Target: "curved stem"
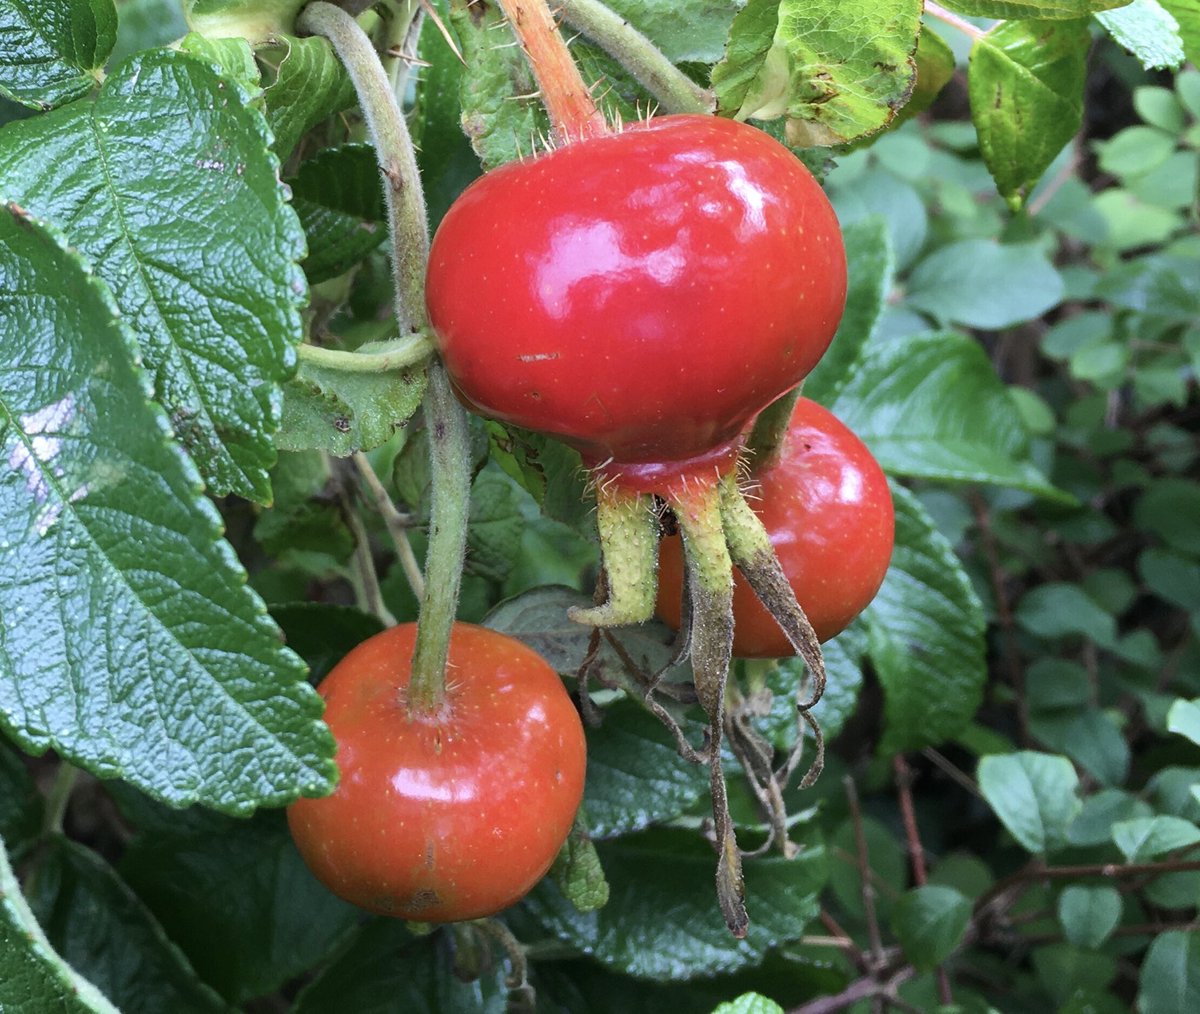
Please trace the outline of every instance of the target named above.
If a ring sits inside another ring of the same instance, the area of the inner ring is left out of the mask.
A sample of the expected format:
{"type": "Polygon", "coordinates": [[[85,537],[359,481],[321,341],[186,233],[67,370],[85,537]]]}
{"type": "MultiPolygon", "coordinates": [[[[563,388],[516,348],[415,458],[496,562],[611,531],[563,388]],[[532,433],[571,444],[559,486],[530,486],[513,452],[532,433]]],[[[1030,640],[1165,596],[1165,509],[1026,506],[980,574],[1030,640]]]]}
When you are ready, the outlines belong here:
{"type": "Polygon", "coordinates": [[[750,465],[755,470],[768,467],[778,460],[786,432],[796,405],[802,393],[803,381],[794,388],[766,407],[756,419],[745,447],[750,465]]]}
{"type": "Polygon", "coordinates": [[[499,0],[499,4],[523,48],[541,92],[541,100],[548,113],[558,141],[564,143],[609,133],[609,127],[603,115],[596,105],[550,13],[545,0],[499,0]]]}
{"type": "Polygon", "coordinates": [[[42,825],[43,834],[55,834],[62,833],[65,814],[73,791],[80,773],[79,769],[65,761],[61,761],[57,770],[54,781],[48,794],[45,806],[42,825]]]}
{"type": "Polygon", "coordinates": [[[628,22],[598,0],[563,0],[562,19],[609,53],[649,92],[667,113],[712,113],[716,107],[714,94],[693,81],[681,71],[645,36],[628,22]]]}
{"type": "Polygon", "coordinates": [[[422,334],[412,334],[390,343],[387,348],[369,352],[354,352],[326,348],[309,344],[301,344],[298,348],[299,359],[314,366],[346,372],[363,373],[379,373],[402,369],[422,363],[434,350],[434,343],[422,334]]]}
{"type": "Polygon", "coordinates": [[[947,10],[931,0],[925,0],[924,9],[926,13],[948,25],[957,29],[972,39],[977,41],[985,36],[986,32],[982,29],[961,17],[947,10]]]}
{"type": "Polygon", "coordinates": [[[408,537],[409,520],[398,511],[389,494],[364,453],[360,451],[351,456],[355,467],[368,489],[377,509],[384,521],[392,540],[399,562],[410,587],[418,600],[424,595],[424,582],[421,570],[408,537]]]}
{"type": "Polygon", "coordinates": [[[425,202],[411,138],[388,78],[369,38],[351,16],[336,6],[319,0],[305,8],[296,25],[302,30],[327,37],[345,66],[354,85],[385,180],[384,189],[391,237],[397,324],[401,336],[419,330],[425,320],[423,285],[429,249],[429,238],[425,202]]]}
{"type": "Polygon", "coordinates": [[[451,631],[454,624],[465,554],[470,498],[470,451],[466,414],[453,392],[448,377],[440,361],[434,360],[429,366],[429,385],[424,405],[432,471],[430,528],[424,583],[408,697],[410,711],[439,709],[445,699],[445,674],[451,631]]]}

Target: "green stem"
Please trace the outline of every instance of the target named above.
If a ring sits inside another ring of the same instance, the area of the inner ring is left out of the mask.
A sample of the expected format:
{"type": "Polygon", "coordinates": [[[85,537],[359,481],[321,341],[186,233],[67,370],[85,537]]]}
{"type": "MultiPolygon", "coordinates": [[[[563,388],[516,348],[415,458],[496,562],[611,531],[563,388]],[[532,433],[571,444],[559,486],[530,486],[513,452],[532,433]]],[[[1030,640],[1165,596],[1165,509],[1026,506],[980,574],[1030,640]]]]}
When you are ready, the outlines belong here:
{"type": "Polygon", "coordinates": [[[396,102],[402,107],[407,84],[411,57],[415,56],[416,43],[419,36],[422,10],[419,0],[401,0],[387,5],[383,43],[384,65],[396,102]]]}
{"type": "Polygon", "coordinates": [[[796,405],[802,393],[803,381],[794,388],[766,407],[756,419],[746,446],[747,457],[752,468],[758,470],[769,466],[778,460],[786,432],[796,405]]]}
{"type": "Polygon", "coordinates": [[[563,0],[562,15],[565,22],[581,32],[615,58],[658,102],[666,113],[712,113],[715,108],[715,97],[712,92],[697,84],[675,66],[651,41],[628,22],[598,0],[563,0]]]}
{"type": "Polygon", "coordinates": [[[80,773],[79,769],[63,760],[57,770],[54,782],[47,796],[42,825],[43,834],[60,834],[63,830],[63,823],[70,798],[80,773]]]}
{"type": "Polygon", "coordinates": [[[430,530],[421,606],[408,697],[410,710],[436,711],[445,701],[445,674],[450,637],[455,619],[465,553],[470,501],[470,450],[466,414],[453,392],[441,361],[433,360],[429,368],[429,386],[424,405],[432,469],[430,530]]]}
{"type": "Polygon", "coordinates": [[[986,31],[935,3],[927,0],[924,4],[924,12],[950,26],[954,27],[973,40],[977,41],[985,36],[986,31]]]}
{"type": "Polygon", "coordinates": [[[298,346],[299,359],[313,366],[353,373],[380,373],[407,368],[424,362],[434,350],[434,343],[423,334],[410,334],[388,344],[388,347],[369,352],[353,352],[305,344],[298,346]]]}
{"type": "Polygon", "coordinates": [[[594,101],[559,32],[545,0],[499,0],[499,4],[523,49],[540,90],[541,100],[548,113],[558,141],[565,143],[608,133],[610,128],[594,101]]]}
{"type": "Polygon", "coordinates": [[[388,78],[370,39],[350,15],[328,2],[315,2],[306,7],[298,21],[298,28],[327,38],[346,67],[363,111],[385,181],[384,188],[392,246],[397,328],[402,336],[419,330],[425,321],[423,286],[429,248],[429,238],[425,202],[410,134],[388,78]]]}

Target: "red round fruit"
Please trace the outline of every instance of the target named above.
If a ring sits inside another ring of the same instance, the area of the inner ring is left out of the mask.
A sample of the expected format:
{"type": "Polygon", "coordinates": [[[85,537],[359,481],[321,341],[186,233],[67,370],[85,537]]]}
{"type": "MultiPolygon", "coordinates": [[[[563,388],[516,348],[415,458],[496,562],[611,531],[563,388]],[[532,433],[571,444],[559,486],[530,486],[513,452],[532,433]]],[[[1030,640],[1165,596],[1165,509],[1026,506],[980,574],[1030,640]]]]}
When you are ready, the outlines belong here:
{"type": "Polygon", "coordinates": [[[679,114],[628,125],[620,132],[575,142],[533,159],[501,166],[474,182],[448,211],[433,242],[426,287],[428,311],[444,361],[462,398],[482,414],[559,437],[579,450],[590,466],[611,462],[608,473],[728,454],[750,418],[810,372],[833,337],[844,306],[846,259],[836,216],[818,184],[796,156],[759,129],[718,117],[679,114]]]}
{"type": "MultiPolygon", "coordinates": [[[[888,483],[882,470],[863,442],[828,410],[803,397],[797,403],[776,461],[755,474],[756,488],[747,499],[767,530],[785,576],[822,642],[843,630],[872,600],[883,581],[893,550],[894,514],[888,483]]],[[[779,627],[740,575],[734,577],[734,656],[767,659],[796,653],[779,627]]],[[[657,612],[669,625],[679,626],[683,563],[679,536],[661,540],[657,612]]]]}
{"type": "Polygon", "coordinates": [[[358,645],[329,674],[318,689],[326,701],[325,719],[336,738],[341,781],[331,797],[299,800],[287,810],[294,841],[311,870],[334,894],[373,912],[421,921],[446,922],[489,916],[522,898],[546,872],[569,833],[584,790],[585,740],[579,717],[558,675],[537,653],[507,635],[469,624],[456,623],[451,634],[445,704],[434,713],[413,712],[405,702],[417,626],[410,623],[391,628],[358,645]]]}

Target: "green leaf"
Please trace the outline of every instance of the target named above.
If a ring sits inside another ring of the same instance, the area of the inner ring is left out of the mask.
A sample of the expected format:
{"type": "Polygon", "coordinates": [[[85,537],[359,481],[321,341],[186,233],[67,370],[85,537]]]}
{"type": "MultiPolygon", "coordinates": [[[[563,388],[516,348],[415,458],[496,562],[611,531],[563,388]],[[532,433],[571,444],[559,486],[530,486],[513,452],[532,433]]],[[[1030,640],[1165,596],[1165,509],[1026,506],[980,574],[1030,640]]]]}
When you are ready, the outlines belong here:
{"type": "Polygon", "coordinates": [[[1068,839],[1071,845],[1088,848],[1111,845],[1114,827],[1123,822],[1132,821],[1153,816],[1153,808],[1141,798],[1124,790],[1113,788],[1106,788],[1086,797],[1079,812],[1068,828],[1068,839]]]}
{"type": "Polygon", "coordinates": [[[984,239],[968,239],[941,247],[920,262],[912,272],[905,291],[908,303],[942,321],[988,330],[999,330],[1039,317],[1062,301],[1064,290],[1062,278],[1036,243],[1000,244],[984,239]]]}
{"type": "Polygon", "coordinates": [[[1092,709],[1079,714],[1030,721],[1035,735],[1043,744],[1059,749],[1094,777],[1102,786],[1114,786],[1123,783],[1128,776],[1131,759],[1129,745],[1114,719],[1104,711],[1092,709]]]}
{"type": "Polygon", "coordinates": [[[1060,582],[1051,582],[1036,586],[1020,600],[1015,615],[1017,622],[1026,630],[1039,637],[1050,638],[1081,636],[1091,640],[1101,647],[1111,648],[1116,642],[1116,620],[1077,585],[1060,582]]]}
{"type": "Polygon", "coordinates": [[[533,432],[488,421],[490,453],[504,471],[516,480],[533,498],[547,517],[576,529],[591,528],[590,519],[594,509],[594,498],[589,491],[587,475],[578,452],[556,440],[533,432]]]}
{"type": "Polygon", "coordinates": [[[175,432],[198,463],[211,492],[270,502],[268,471],[276,454],[269,436],[280,424],[280,384],[293,372],[307,285],[298,266],[305,240],[278,177],[278,163],[268,149],[265,124],[244,90],[191,56],[157,50],[129,60],[109,77],[95,102],[82,102],[6,127],[0,137],[0,193],[63,229],[72,245],[94,260],[98,274],[108,283],[153,375],[156,396],[167,409],[175,432]]]}
{"type": "Polygon", "coordinates": [[[312,602],[298,602],[272,606],[272,615],[284,633],[288,646],[305,660],[310,670],[310,680],[316,685],[352,648],[383,630],[381,622],[375,617],[351,607],[312,602]]]}
{"type": "Polygon", "coordinates": [[[956,66],[955,53],[938,33],[923,26],[915,55],[916,67],[916,80],[911,96],[899,112],[892,126],[896,126],[915,116],[929,107],[953,77],[956,66]]]}
{"type": "Polygon", "coordinates": [[[1090,38],[1085,21],[1016,21],[999,24],[976,42],[971,51],[968,82],[972,118],[978,133],[981,152],[1002,196],[1018,208],[1037,181],[1079,129],[1082,116],[1083,89],[1090,38]]]}
{"type": "Polygon", "coordinates": [[[1133,2],[1113,10],[1098,13],[1096,17],[1116,42],[1134,54],[1146,69],[1176,69],[1184,62],[1185,54],[1178,21],[1156,0],[1133,0],[1133,2]]]}
{"type": "Polygon", "coordinates": [[[102,75],[102,69],[116,41],[117,13],[112,0],[0,0],[0,95],[36,109],[49,109],[85,95],[95,87],[102,75]]]}
{"type": "Polygon", "coordinates": [[[211,38],[195,33],[189,33],[178,44],[179,49],[213,65],[219,74],[236,81],[253,94],[257,94],[262,77],[252,49],[244,38],[211,38]]]}
{"type": "Polygon", "coordinates": [[[1139,573],[1151,592],[1168,602],[1186,611],[1193,612],[1200,609],[1200,571],[1195,560],[1172,552],[1150,548],[1139,555],[1137,564],[1139,573]]]}
{"type": "Polygon", "coordinates": [[[742,119],[774,119],[785,116],[788,142],[798,147],[827,146],[844,143],[876,132],[889,124],[913,92],[916,70],[915,54],[920,27],[921,3],[917,0],[751,0],[735,19],[725,59],[713,69],[713,83],[721,112],[742,119]]]}
{"type": "Polygon", "coordinates": [[[404,923],[391,920],[376,920],[363,927],[351,946],[304,989],[294,1008],[295,1014],[384,1014],[391,1011],[418,1014],[506,1014],[507,994],[503,961],[497,961],[481,976],[466,982],[455,973],[451,935],[439,932],[415,939],[404,923]]]}
{"type": "Polygon", "coordinates": [[[966,897],[952,887],[935,885],[927,885],[906,892],[897,903],[892,914],[892,926],[907,958],[920,971],[930,971],[939,965],[956,950],[962,940],[971,917],[972,905],[966,897]]]}
{"type": "Polygon", "coordinates": [[[472,486],[471,495],[466,572],[499,583],[503,582],[516,564],[522,550],[522,536],[527,524],[519,508],[515,483],[498,469],[486,469],[477,476],[472,486]]]}
{"type": "MultiPolygon", "coordinates": [[[[302,361],[296,377],[285,386],[281,428],[275,436],[275,444],[281,450],[294,451],[314,449],[340,456],[373,449],[388,440],[417,410],[424,395],[427,379],[423,366],[378,372],[345,371],[302,361]]],[[[390,343],[372,343],[358,348],[361,353],[385,352],[390,343]]]]}
{"type": "Polygon", "coordinates": [[[1144,960],[1139,977],[1138,1010],[1141,1014],[1189,1014],[1200,1008],[1200,934],[1193,932],[1168,931],[1158,935],[1152,942],[1144,960]]]}
{"type": "Polygon", "coordinates": [[[740,4],[718,0],[676,0],[666,3],[661,0],[607,0],[606,5],[644,34],[674,63],[686,62],[715,63],[723,57],[731,26],[740,4]]]}
{"type": "Polygon", "coordinates": [[[384,204],[377,161],[372,146],[363,144],[350,144],[327,149],[302,163],[297,176],[288,180],[293,196],[293,203],[307,238],[309,252],[302,265],[311,283],[327,280],[345,272],[378,246],[387,235],[384,204]]]}
{"type": "Polygon", "coordinates": [[[1109,141],[1095,144],[1101,169],[1123,178],[1132,178],[1148,172],[1163,164],[1176,149],[1177,140],[1174,135],[1157,127],[1140,125],[1123,129],[1109,141]]]}
{"type": "Polygon", "coordinates": [[[828,179],[828,194],[844,229],[870,216],[881,216],[887,223],[891,246],[895,259],[895,270],[904,271],[922,251],[928,232],[929,222],[926,206],[914,186],[880,167],[871,167],[844,182],[836,169],[828,179]]]}
{"type": "Polygon", "coordinates": [[[35,1009],[67,1014],[121,1014],[118,1010],[89,982],[71,968],[53,949],[27,903],[9,862],[4,842],[0,839],[0,1010],[33,1011],[31,1001],[43,1005],[35,1009]]]}
{"type": "Polygon", "coordinates": [[[873,216],[842,227],[848,265],[848,288],[845,311],[831,346],[813,371],[805,380],[805,396],[821,402],[829,401],[847,380],[852,368],[873,335],[886,299],[891,290],[894,270],[894,258],[889,240],[886,222],[879,217],[873,216]]]}
{"type": "Polygon", "coordinates": [[[1055,851],[1066,844],[1068,827],[1082,808],[1077,794],[1078,778],[1069,760],[1064,757],[1028,751],[1020,751],[1009,755],[987,756],[981,759],[978,770],[978,780],[980,791],[1009,832],[1028,852],[1043,854],[1055,851]]]}
{"type": "Polygon", "coordinates": [[[549,874],[554,880],[561,892],[579,912],[589,912],[602,908],[608,901],[609,889],[594,843],[588,835],[586,828],[588,821],[585,814],[580,814],[553,865],[549,874]]]}
{"type": "Polygon", "coordinates": [[[1130,0],[947,0],[945,7],[964,14],[981,17],[1003,19],[1071,19],[1084,18],[1093,13],[1121,6],[1130,0]]]}
{"type": "Polygon", "coordinates": [[[480,163],[462,129],[460,97],[465,67],[446,41],[432,18],[426,18],[421,30],[418,56],[429,65],[421,70],[421,86],[417,89],[415,106],[410,118],[410,127],[419,165],[431,228],[435,228],[453,201],[480,173],[480,163]]]}
{"type": "Polygon", "coordinates": [[[601,725],[587,730],[588,750],[585,802],[589,833],[594,839],[615,837],[675,818],[691,809],[709,787],[706,773],[680,755],[673,739],[661,722],[639,704],[625,699],[603,709],[601,725]]]}
{"type": "Polygon", "coordinates": [[[1171,707],[1167,717],[1167,725],[1168,731],[1185,736],[1194,743],[1200,746],[1200,700],[1191,701],[1180,699],[1175,701],[1171,707]]]}
{"type": "Polygon", "coordinates": [[[1153,482],[1140,497],[1134,508],[1134,521],[1139,528],[1157,535],[1173,549],[1200,557],[1200,483],[1174,478],[1167,478],[1153,482]]]}
{"type": "Polygon", "coordinates": [[[190,964],[133,892],[97,854],[77,844],[56,836],[40,856],[35,876],[30,879],[30,906],[59,954],[121,1007],[124,1014],[157,1014],[162,1011],[215,1012],[230,1010],[212,989],[200,982],[190,964]]]}
{"type": "Polygon", "coordinates": [[[281,812],[262,812],[250,821],[234,820],[201,810],[169,811],[123,788],[115,794],[124,816],[139,829],[121,861],[120,871],[204,979],[235,1005],[272,991],[328,956],[347,936],[359,919],[360,911],[330,894],[308,871],[293,844],[281,812]]]}
{"type": "Polygon", "coordinates": [[[179,3],[175,0],[122,0],[119,13],[116,43],[109,62],[114,65],[137,51],[166,45],[188,34],[188,27],[179,3]]]}
{"type": "Polygon", "coordinates": [[[1021,417],[980,344],[962,335],[939,332],[892,342],[874,342],[867,350],[830,406],[832,411],[865,442],[884,469],[892,474],[957,482],[981,482],[1016,487],[1045,496],[1063,497],[1026,459],[1028,440],[1021,417]]]}
{"type": "Polygon", "coordinates": [[[10,464],[0,481],[0,723],[26,751],[51,749],[102,778],[120,776],[177,805],[197,801],[238,814],[328,788],[335,774],[332,740],[319,720],[322,702],[306,683],[301,661],[284,649],[260,599],[245,587],[245,575],[228,544],[220,539],[220,517],[201,491],[197,473],[170,438],[165,417],[149,400],[145,377],[130,364],[135,351],[107,289],[62,242],[11,206],[0,206],[0,454],[10,464]]]}
{"type": "Polygon", "coordinates": [[[298,12],[304,5],[304,0],[181,0],[184,14],[190,27],[195,31],[213,38],[244,37],[256,44],[290,29],[298,12]]]}
{"type": "Polygon", "coordinates": [[[1192,822],[1171,815],[1160,815],[1152,817],[1137,818],[1114,824],[1112,830],[1113,841],[1129,863],[1139,863],[1151,861],[1165,853],[1190,846],[1200,842],[1200,829],[1192,822]]]}
{"type": "MultiPolygon", "coordinates": [[[[563,676],[575,677],[588,654],[593,629],[568,620],[566,612],[570,606],[590,607],[592,598],[573,589],[560,586],[543,586],[524,593],[499,604],[484,620],[484,625],[514,637],[532,648],[563,676]]],[[[612,630],[631,664],[643,674],[657,674],[674,656],[674,632],[657,620],[642,625],[612,630]]],[[[599,684],[628,682],[630,677],[624,661],[604,637],[589,671],[599,684]]]]}
{"type": "Polygon", "coordinates": [[[884,690],[886,726],[880,748],[885,755],[936,745],[954,736],[966,726],[980,705],[986,673],[983,637],[985,623],[981,605],[953,550],[912,494],[896,484],[891,488],[896,509],[896,546],[885,582],[865,614],[869,637],[869,655],[884,690]]]}
{"type": "Polygon", "coordinates": [[[281,454],[272,475],[275,492],[274,504],[260,513],[253,530],[254,539],[272,556],[282,556],[290,551],[319,553],[339,562],[349,561],[356,544],[336,495],[330,459],[316,452],[286,453],[281,454]]]}
{"type": "Polygon", "coordinates": [[[1172,90],[1164,87],[1144,85],[1133,89],[1134,107],[1139,116],[1148,124],[1177,135],[1184,131],[1187,120],[1185,111],[1180,101],[1172,90]]]}
{"type": "Polygon", "coordinates": [[[784,1014],[783,1008],[773,1000],[756,993],[746,993],[731,1001],[721,1004],[714,1009],[712,1014],[784,1014]]]}
{"type": "Polygon", "coordinates": [[[1120,821],[1151,815],[1152,809],[1146,802],[1127,792],[1117,789],[1103,789],[1086,798],[1078,814],[1068,827],[1067,837],[1073,846],[1092,847],[1106,844],[1111,841],[1113,825],[1120,821]]]}
{"type": "Polygon", "coordinates": [[[549,120],[536,96],[537,88],[521,48],[513,44],[512,34],[498,6],[473,4],[468,0],[450,0],[450,23],[458,39],[466,67],[460,86],[462,126],[484,168],[488,169],[533,153],[539,139],[550,136],[549,120]]]}
{"type": "MultiPolygon", "coordinates": [[[[827,739],[834,739],[856,710],[863,683],[862,669],[867,645],[866,631],[863,622],[857,621],[838,636],[822,645],[826,668],[826,688],[815,714],[827,739]]],[[[797,735],[796,708],[797,692],[807,675],[804,664],[799,658],[779,659],[767,683],[775,696],[767,732],[780,749],[791,749],[797,735]]]]}
{"type": "Polygon", "coordinates": [[[596,845],[610,885],[610,903],[598,912],[579,914],[552,884],[544,880],[521,906],[552,934],[591,955],[603,965],[638,978],[675,981],[729,972],[761,961],[767,950],[782,941],[797,939],[818,912],[818,895],[828,874],[826,852],[821,844],[808,844],[794,860],[766,856],[745,864],[746,902],[750,917],[749,931],[743,940],[731,939],[713,892],[714,851],[697,833],[677,830],[656,830],[596,845]]]}
{"type": "Polygon", "coordinates": [[[355,105],[356,97],[349,76],[327,40],[321,37],[296,38],[284,35],[274,35],[272,44],[258,51],[259,58],[275,72],[264,90],[267,119],[274,137],[274,150],[281,160],[286,159],[306,132],[327,118],[355,105]]]}
{"type": "Polygon", "coordinates": [[[16,854],[39,835],[44,811],[43,799],[31,774],[23,762],[20,754],[11,748],[4,739],[0,739],[0,837],[8,842],[8,848],[16,854]]]}
{"type": "Polygon", "coordinates": [[[1093,950],[1104,944],[1120,922],[1123,908],[1122,897],[1116,889],[1108,886],[1090,887],[1079,885],[1069,885],[1061,894],[1058,901],[1058,917],[1068,941],[1078,947],[1093,950]]]}
{"type": "Polygon", "coordinates": [[[1161,0],[1163,7],[1175,18],[1179,28],[1185,54],[1188,60],[1194,64],[1200,63],[1200,0],[1161,0]]]}

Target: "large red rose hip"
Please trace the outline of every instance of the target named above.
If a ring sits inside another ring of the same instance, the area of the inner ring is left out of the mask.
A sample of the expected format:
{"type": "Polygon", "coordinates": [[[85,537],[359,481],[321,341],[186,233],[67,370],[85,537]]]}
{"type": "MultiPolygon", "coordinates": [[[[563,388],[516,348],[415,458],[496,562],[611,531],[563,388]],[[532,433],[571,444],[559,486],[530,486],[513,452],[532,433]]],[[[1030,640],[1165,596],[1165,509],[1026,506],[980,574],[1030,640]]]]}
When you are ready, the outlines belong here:
{"type": "Polygon", "coordinates": [[[818,184],[793,154],[757,128],[711,116],[683,115],[657,118],[491,171],[474,183],[452,206],[434,238],[427,279],[427,306],[445,363],[462,397],[483,414],[559,437],[579,449],[590,466],[613,460],[607,472],[620,476],[622,465],[665,464],[716,454],[731,463],[731,450],[751,417],[807,375],[828,346],[842,314],[846,284],[845,254],[836,217],[818,184]]]}
{"type": "MultiPolygon", "coordinates": [[[[755,489],[748,499],[768,533],[784,573],[821,642],[837,635],[869,604],[882,583],[890,561],[894,536],[894,511],[886,476],[863,442],[833,414],[811,400],[799,398],[776,460],[754,474],[755,489]]],[[[740,575],[734,585],[734,656],[770,659],[794,654],[794,648],[740,575]]],[[[679,626],[683,561],[678,537],[662,540],[657,613],[670,625],[679,626]]]]}
{"type": "Polygon", "coordinates": [[[444,922],[488,916],[516,902],[545,874],[569,833],[582,797],[586,759],[583,727],[559,676],[540,656],[516,640],[485,628],[457,622],[451,634],[445,703],[432,712],[416,711],[406,698],[417,626],[403,623],[369,639],[347,654],[318,688],[326,702],[325,718],[336,740],[341,780],[333,796],[299,800],[288,809],[288,820],[296,844],[313,873],[337,895],[370,911],[419,921],[444,922]]]}

